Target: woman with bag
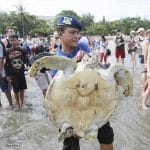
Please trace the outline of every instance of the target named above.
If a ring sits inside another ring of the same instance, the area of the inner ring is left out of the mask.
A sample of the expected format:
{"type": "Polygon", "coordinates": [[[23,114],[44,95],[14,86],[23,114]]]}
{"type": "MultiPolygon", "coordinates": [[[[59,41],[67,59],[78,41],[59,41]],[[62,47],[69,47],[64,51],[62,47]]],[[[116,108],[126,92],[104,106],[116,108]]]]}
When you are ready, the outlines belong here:
{"type": "Polygon", "coordinates": [[[128,42],[128,53],[129,53],[131,57],[132,67],[133,70],[136,70],[136,56],[137,48],[135,38],[135,31],[131,31],[130,34],[130,38],[128,42]]]}
{"type": "Polygon", "coordinates": [[[107,65],[107,59],[108,55],[107,51],[108,47],[108,42],[105,37],[106,36],[101,36],[100,47],[99,61],[101,63],[105,62],[104,63],[104,65],[107,65]]]}

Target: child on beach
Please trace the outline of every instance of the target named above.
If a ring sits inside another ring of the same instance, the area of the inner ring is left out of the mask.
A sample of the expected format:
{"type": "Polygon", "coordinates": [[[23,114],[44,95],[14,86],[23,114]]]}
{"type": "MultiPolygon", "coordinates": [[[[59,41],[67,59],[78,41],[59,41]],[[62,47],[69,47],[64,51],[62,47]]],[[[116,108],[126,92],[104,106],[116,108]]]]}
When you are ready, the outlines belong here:
{"type": "Polygon", "coordinates": [[[12,35],[11,38],[11,42],[12,46],[6,53],[6,70],[7,80],[11,81],[16,101],[16,111],[20,110],[20,107],[23,106],[24,100],[24,90],[27,89],[27,86],[24,72],[25,68],[24,65],[26,62],[26,56],[22,49],[19,46],[18,36],[16,35],[12,35]]]}

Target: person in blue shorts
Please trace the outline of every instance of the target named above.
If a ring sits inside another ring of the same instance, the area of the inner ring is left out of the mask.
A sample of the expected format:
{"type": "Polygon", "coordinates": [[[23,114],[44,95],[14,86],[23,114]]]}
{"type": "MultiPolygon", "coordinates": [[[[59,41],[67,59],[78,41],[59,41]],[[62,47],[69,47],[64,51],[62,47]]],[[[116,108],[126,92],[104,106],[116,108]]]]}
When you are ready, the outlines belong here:
{"type": "MultiPolygon", "coordinates": [[[[4,92],[6,96],[6,97],[8,100],[9,104],[9,108],[12,109],[13,109],[12,99],[11,94],[11,88],[10,84],[6,78],[6,74],[4,68],[4,62],[6,51],[5,47],[2,41],[1,40],[0,38],[0,87],[3,93],[4,92]]],[[[2,107],[1,100],[0,101],[0,107],[2,107]]]]}
{"type": "MultiPolygon", "coordinates": [[[[79,41],[80,34],[80,30],[82,30],[82,26],[75,18],[68,16],[59,16],[57,20],[57,31],[61,42],[61,46],[57,48],[56,53],[56,55],[60,56],[67,57],[71,58],[78,62],[79,61],[80,61],[85,53],[90,53],[91,51],[91,50],[86,43],[80,42],[79,41]]],[[[114,135],[113,130],[108,122],[102,127],[98,129],[98,133],[97,138],[100,144],[100,149],[103,150],[112,150],[113,148],[113,144],[114,135]]],[[[76,135],[71,135],[73,136],[64,139],[63,144],[63,150],[80,150],[79,139],[80,138],[76,135]]],[[[51,73],[52,77],[56,75],[57,70],[51,70],[51,73]]]]}

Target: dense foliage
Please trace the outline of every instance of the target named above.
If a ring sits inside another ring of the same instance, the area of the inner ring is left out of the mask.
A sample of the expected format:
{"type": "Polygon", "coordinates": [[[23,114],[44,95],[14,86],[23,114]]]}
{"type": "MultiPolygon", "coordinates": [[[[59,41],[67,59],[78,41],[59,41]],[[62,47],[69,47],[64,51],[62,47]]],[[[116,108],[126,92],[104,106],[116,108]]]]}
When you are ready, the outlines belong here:
{"type": "Polygon", "coordinates": [[[10,26],[16,29],[20,35],[22,37],[26,35],[30,35],[34,36],[37,32],[41,35],[47,35],[51,33],[56,30],[56,18],[59,16],[63,15],[68,16],[72,16],[79,20],[82,24],[84,28],[83,32],[86,32],[92,35],[96,35],[97,34],[101,35],[102,34],[106,35],[113,34],[116,29],[120,29],[123,33],[128,34],[132,30],[136,30],[140,27],[144,27],[146,29],[150,28],[150,20],[140,18],[140,17],[131,18],[131,17],[122,18],[118,20],[112,21],[107,21],[104,16],[101,21],[97,22],[94,21],[94,16],[89,13],[84,15],[80,16],[75,12],[71,10],[64,10],[62,11],[54,17],[54,19],[49,22],[43,19],[39,19],[38,17],[25,12],[25,10],[22,5],[17,6],[17,11],[12,11],[8,13],[2,12],[0,14],[0,33],[4,33],[5,29],[10,26]]]}

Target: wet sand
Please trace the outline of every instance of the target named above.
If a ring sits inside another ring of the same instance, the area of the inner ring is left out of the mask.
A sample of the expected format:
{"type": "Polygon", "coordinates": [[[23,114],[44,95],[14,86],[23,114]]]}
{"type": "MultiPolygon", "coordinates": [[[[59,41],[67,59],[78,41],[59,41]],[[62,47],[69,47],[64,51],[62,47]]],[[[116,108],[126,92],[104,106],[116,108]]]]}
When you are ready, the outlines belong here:
{"type": "MultiPolygon", "coordinates": [[[[12,111],[8,110],[8,104],[4,94],[1,92],[1,100],[4,108],[0,111],[0,150],[58,150],[62,150],[62,142],[58,142],[57,137],[58,131],[55,127],[50,121],[46,111],[44,107],[44,100],[41,92],[33,78],[29,78],[27,74],[27,78],[28,88],[25,94],[25,100],[26,106],[19,112],[12,111]]],[[[141,100],[140,96],[141,92],[141,69],[140,65],[138,61],[138,55],[137,58],[137,70],[133,71],[131,68],[131,63],[130,58],[127,54],[127,58],[125,60],[125,66],[132,72],[134,79],[134,88],[133,92],[131,96],[120,100],[119,104],[110,120],[111,126],[113,127],[115,135],[114,140],[114,150],[150,150],[150,109],[144,111],[140,108],[141,100]]],[[[80,143],[81,147],[81,150],[99,150],[99,145],[97,141],[91,142],[81,139],[80,143]]],[[[112,56],[107,60],[110,62],[114,62],[115,60],[113,51],[112,56]]],[[[114,46],[111,44],[111,48],[114,46]]]]}

